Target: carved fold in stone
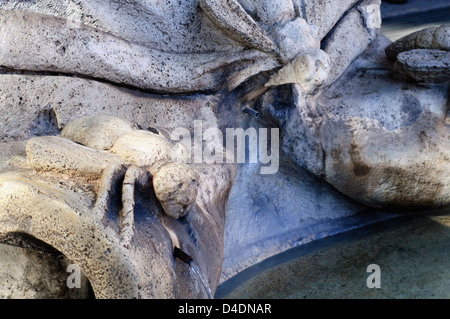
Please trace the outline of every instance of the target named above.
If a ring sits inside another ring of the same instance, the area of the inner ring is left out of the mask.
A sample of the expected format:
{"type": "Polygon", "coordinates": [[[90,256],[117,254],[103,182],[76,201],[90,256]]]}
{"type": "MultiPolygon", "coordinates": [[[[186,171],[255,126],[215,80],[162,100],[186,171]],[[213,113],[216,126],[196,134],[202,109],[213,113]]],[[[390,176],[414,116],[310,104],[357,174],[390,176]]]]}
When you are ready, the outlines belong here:
{"type": "Polygon", "coordinates": [[[70,74],[74,74],[86,77],[100,79],[141,89],[161,92],[176,93],[213,90],[221,87],[221,80],[224,73],[223,68],[234,63],[246,63],[266,57],[264,53],[256,51],[226,52],[217,52],[182,54],[164,52],[137,45],[90,27],[70,24],[66,19],[38,14],[0,10],[0,65],[9,69],[70,74]]]}
{"type": "Polygon", "coordinates": [[[217,26],[225,31],[230,37],[247,46],[269,53],[274,53],[278,52],[276,44],[268,37],[263,29],[253,20],[236,0],[200,0],[199,5],[205,13],[217,26]]]}

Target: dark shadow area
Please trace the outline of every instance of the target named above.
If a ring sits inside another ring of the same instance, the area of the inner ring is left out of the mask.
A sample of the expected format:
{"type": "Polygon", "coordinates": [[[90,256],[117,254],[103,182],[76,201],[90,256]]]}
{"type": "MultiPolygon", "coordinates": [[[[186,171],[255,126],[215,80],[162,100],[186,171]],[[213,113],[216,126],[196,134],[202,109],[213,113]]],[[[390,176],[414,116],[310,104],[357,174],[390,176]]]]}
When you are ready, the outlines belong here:
{"type": "Polygon", "coordinates": [[[26,233],[8,233],[0,236],[0,298],[23,299],[94,299],[95,295],[88,279],[82,272],[80,268],[55,248],[47,244],[26,233]]]}

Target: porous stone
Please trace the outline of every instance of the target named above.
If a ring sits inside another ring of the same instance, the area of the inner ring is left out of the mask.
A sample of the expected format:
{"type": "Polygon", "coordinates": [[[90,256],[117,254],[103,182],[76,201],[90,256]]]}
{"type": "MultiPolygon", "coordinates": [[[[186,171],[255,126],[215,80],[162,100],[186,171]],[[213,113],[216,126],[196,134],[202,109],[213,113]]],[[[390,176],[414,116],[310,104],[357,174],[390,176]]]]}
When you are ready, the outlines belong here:
{"type": "Polygon", "coordinates": [[[186,160],[188,155],[187,152],[182,145],[171,141],[161,135],[146,131],[139,130],[123,135],[117,139],[110,151],[114,154],[118,155],[123,161],[141,166],[146,166],[151,167],[160,162],[164,163],[169,161],[176,162],[182,162],[186,160]]]}
{"type": "Polygon", "coordinates": [[[92,289],[87,279],[81,271],[76,274],[78,277],[73,279],[75,284],[69,288],[68,281],[72,271],[67,272],[69,265],[75,264],[62,255],[53,255],[44,251],[38,251],[4,244],[0,244],[0,281],[2,284],[0,287],[0,299],[64,299],[68,298],[79,299],[85,299],[93,297],[92,289]]]}
{"type": "Polygon", "coordinates": [[[366,205],[374,207],[393,207],[409,209],[425,207],[441,207],[450,204],[449,173],[449,153],[447,147],[442,147],[448,142],[449,132],[447,107],[448,99],[446,84],[416,87],[413,83],[400,82],[390,77],[389,65],[374,56],[383,55],[386,43],[380,39],[362,56],[354,62],[341,79],[316,99],[306,99],[300,90],[297,96],[297,105],[286,124],[286,133],[282,148],[293,155],[297,162],[307,168],[316,175],[321,176],[340,191],[366,205]]]}
{"type": "Polygon", "coordinates": [[[303,19],[297,18],[293,20],[277,26],[270,33],[278,44],[281,58],[286,63],[292,60],[303,51],[310,49],[320,49],[320,41],[314,37],[314,29],[303,19]]]}
{"type": "Polygon", "coordinates": [[[295,1],[295,2],[299,11],[301,12],[302,16],[309,24],[317,27],[316,35],[318,39],[323,39],[337,22],[345,15],[345,12],[349,10],[358,0],[348,0],[340,1],[338,7],[333,0],[323,0],[317,1],[313,0],[299,1],[295,1]]]}
{"type": "Polygon", "coordinates": [[[271,53],[275,53],[277,50],[275,43],[270,39],[262,28],[252,19],[238,2],[234,0],[219,1],[209,0],[200,0],[199,5],[209,18],[213,21],[231,37],[248,46],[271,53]]]}
{"type": "Polygon", "coordinates": [[[168,215],[174,218],[184,217],[189,210],[191,205],[195,202],[198,192],[198,186],[201,181],[198,173],[192,168],[185,164],[179,163],[169,163],[162,166],[155,174],[153,178],[153,182],[156,196],[159,200],[165,211],[168,215]]]}
{"type": "Polygon", "coordinates": [[[349,66],[367,47],[373,39],[370,32],[362,20],[359,11],[356,9],[352,9],[343,17],[339,25],[326,36],[322,43],[323,50],[328,54],[331,62],[330,73],[325,86],[326,87],[335,82],[344,72],[349,66]],[[342,49],[343,45],[345,45],[345,49],[342,49]]]}
{"type": "Polygon", "coordinates": [[[403,52],[418,49],[438,50],[445,51],[450,51],[450,24],[445,24],[439,27],[432,27],[423,29],[405,36],[392,43],[386,47],[385,51],[388,58],[395,61],[398,55],[403,52]]]}
{"type": "Polygon", "coordinates": [[[63,76],[8,74],[0,74],[0,102],[1,140],[6,141],[26,139],[31,136],[51,135],[58,134],[69,122],[79,118],[98,114],[119,117],[132,123],[136,123],[145,129],[156,125],[161,128],[171,130],[181,127],[192,129],[194,119],[201,121],[204,128],[212,127],[217,125],[217,118],[208,104],[214,98],[209,95],[198,95],[190,97],[159,96],[118,87],[97,81],[67,76],[63,76]]]}
{"type": "MultiPolygon", "coordinates": [[[[229,227],[227,254],[240,253],[236,258],[225,258],[228,276],[279,251],[368,221],[360,218],[366,207],[435,208],[450,204],[449,179],[448,126],[448,83],[418,85],[391,78],[392,63],[384,56],[385,39],[378,37],[380,0],[310,1],[197,0],[187,1],[132,0],[121,3],[103,0],[58,2],[54,0],[30,1],[11,0],[0,3],[0,109],[1,136],[0,169],[0,240],[21,232],[56,249],[82,269],[97,298],[149,298],[210,297],[218,286],[224,254],[224,234],[226,221],[229,227]],[[191,137],[200,119],[202,128],[253,127],[280,127],[283,175],[255,176],[255,166],[240,167],[239,183],[229,198],[237,167],[231,163],[176,163],[183,152],[166,132],[178,128],[191,137]],[[254,123],[242,112],[243,106],[252,107],[262,115],[254,123]],[[307,173],[296,169],[295,164],[303,167],[338,189],[307,178],[307,173]],[[173,254],[175,247],[193,258],[189,265],[173,254]],[[225,217],[227,203],[231,203],[229,219],[225,217]],[[74,122],[79,117],[97,115],[74,122]]],[[[447,28],[421,34],[425,49],[437,49],[432,45],[445,43],[447,28]]]]}
{"type": "Polygon", "coordinates": [[[419,82],[433,83],[446,81],[450,79],[450,51],[421,49],[412,50],[403,52],[397,55],[397,60],[394,66],[393,72],[399,76],[403,76],[409,79],[419,82]]]}
{"type": "Polygon", "coordinates": [[[36,137],[29,140],[26,147],[27,157],[27,164],[32,168],[41,171],[53,171],[64,174],[75,175],[80,175],[90,177],[99,177],[105,168],[120,162],[120,158],[112,154],[95,150],[78,144],[67,139],[55,136],[49,136],[45,137],[36,137]]]}
{"type": "Polygon", "coordinates": [[[20,70],[74,74],[108,81],[119,84],[160,92],[179,93],[217,89],[220,85],[220,80],[223,75],[223,67],[232,64],[264,58],[262,52],[252,51],[230,52],[226,54],[217,52],[182,54],[159,51],[135,44],[85,25],[71,25],[64,19],[56,17],[17,11],[0,10],[0,40],[3,44],[0,50],[0,65],[11,69],[20,70]],[[121,51],[120,55],[114,54],[121,51]]]}
{"type": "Polygon", "coordinates": [[[41,0],[32,2],[19,0],[9,0],[0,2],[0,8],[7,10],[49,15],[67,19],[67,24],[74,26],[87,25],[136,44],[166,52],[185,53],[191,53],[234,50],[240,45],[231,39],[224,37],[222,31],[218,30],[206,17],[198,14],[198,1],[167,1],[151,0],[144,3],[140,0],[131,0],[124,2],[113,2],[106,0],[85,0],[77,1],[41,0]]]}
{"type": "Polygon", "coordinates": [[[285,0],[272,0],[274,1],[266,0],[261,1],[249,0],[239,0],[239,2],[245,10],[254,20],[260,22],[265,29],[269,29],[274,26],[276,22],[280,23],[284,23],[289,21],[295,18],[295,9],[293,1],[285,0]]]}
{"type": "Polygon", "coordinates": [[[0,193],[3,198],[10,198],[0,204],[0,210],[2,222],[0,228],[1,234],[9,234],[17,232],[27,234],[55,248],[79,266],[82,272],[88,277],[96,297],[100,298],[104,297],[128,298],[137,297],[137,275],[131,264],[130,255],[117,245],[117,238],[113,235],[87,213],[85,208],[90,201],[85,194],[76,193],[72,190],[65,190],[60,187],[50,186],[44,182],[39,182],[21,178],[15,173],[1,173],[0,180],[0,193]],[[88,256],[82,253],[84,250],[88,256]]]}
{"type": "Polygon", "coordinates": [[[109,150],[114,144],[120,136],[131,132],[137,129],[137,126],[126,120],[116,117],[105,115],[97,115],[93,116],[82,117],[68,123],[61,132],[61,136],[88,147],[98,150],[109,150]]]}

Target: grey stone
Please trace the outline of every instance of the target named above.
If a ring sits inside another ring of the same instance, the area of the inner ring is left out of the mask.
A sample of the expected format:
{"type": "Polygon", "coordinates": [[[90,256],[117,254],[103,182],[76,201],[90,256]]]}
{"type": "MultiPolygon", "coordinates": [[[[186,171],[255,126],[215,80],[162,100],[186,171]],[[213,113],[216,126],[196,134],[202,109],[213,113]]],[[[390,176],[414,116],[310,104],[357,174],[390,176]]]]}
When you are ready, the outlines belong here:
{"type": "Polygon", "coordinates": [[[237,1],[233,0],[222,1],[200,0],[199,5],[209,18],[214,22],[222,29],[229,34],[229,36],[246,45],[264,51],[271,53],[275,53],[277,50],[275,43],[266,35],[264,31],[247,13],[237,1]]]}
{"type": "Polygon", "coordinates": [[[450,25],[446,24],[439,27],[434,27],[426,28],[422,30],[414,32],[399,39],[386,47],[385,51],[388,58],[394,61],[400,53],[416,49],[422,49],[437,50],[450,51],[450,25]]]}
{"type": "Polygon", "coordinates": [[[0,111],[0,118],[2,125],[1,141],[20,140],[35,135],[46,135],[49,130],[56,134],[71,121],[83,117],[95,114],[112,115],[139,125],[144,128],[155,126],[171,130],[178,127],[192,128],[194,119],[201,120],[205,128],[217,125],[217,119],[207,102],[212,101],[212,96],[204,95],[199,95],[191,97],[182,97],[160,96],[138,92],[134,90],[121,88],[112,85],[90,80],[66,76],[45,76],[10,74],[0,74],[0,111]],[[134,112],[129,112],[132,107],[134,112]]]}
{"type": "Polygon", "coordinates": [[[344,72],[349,66],[367,47],[374,37],[371,34],[362,21],[360,14],[357,9],[352,9],[343,17],[341,23],[323,40],[323,49],[329,56],[331,61],[330,74],[326,84],[327,86],[335,82],[344,72]],[[345,49],[341,48],[345,42],[345,49]]]}
{"type": "Polygon", "coordinates": [[[65,18],[71,26],[86,25],[134,43],[166,52],[187,53],[235,50],[239,45],[234,41],[223,36],[222,32],[216,29],[214,25],[202,15],[198,15],[198,1],[169,1],[163,2],[156,0],[149,1],[144,3],[139,0],[132,0],[125,2],[113,2],[106,0],[72,1],[42,0],[36,1],[6,0],[0,4],[1,8],[7,10],[42,14],[65,18]]]}
{"type": "Polygon", "coordinates": [[[235,63],[263,58],[264,54],[253,51],[230,52],[225,55],[221,52],[181,54],[162,52],[135,44],[84,25],[72,25],[62,18],[21,12],[2,10],[0,14],[0,38],[3,44],[0,50],[0,65],[17,70],[21,70],[64,73],[105,80],[119,84],[161,92],[167,92],[176,93],[218,89],[223,73],[222,67],[235,63]],[[114,54],[121,51],[120,55],[114,54]]]}
{"type": "Polygon", "coordinates": [[[294,109],[286,125],[286,136],[283,147],[301,165],[317,175],[322,177],[343,193],[367,205],[374,207],[400,207],[404,208],[441,207],[449,204],[448,148],[442,146],[448,138],[448,124],[446,84],[427,86],[416,86],[411,83],[399,82],[389,77],[390,67],[375,55],[383,55],[386,43],[380,40],[372,45],[370,53],[366,53],[356,60],[341,78],[317,99],[307,99],[299,92],[297,104],[301,107],[294,109]]]}
{"type": "MultiPolygon", "coordinates": [[[[0,180],[0,240],[11,238],[20,243],[18,232],[54,248],[81,269],[97,298],[203,298],[212,296],[221,278],[225,280],[256,262],[293,247],[392,216],[377,209],[426,207],[432,209],[450,204],[448,136],[448,83],[418,85],[391,77],[394,61],[413,55],[412,48],[397,52],[392,62],[385,58],[387,40],[379,35],[379,0],[349,1],[261,1],[257,0],[127,1],[8,1],[0,3],[0,121],[1,125],[0,180]],[[170,132],[179,127],[191,138],[201,120],[202,134],[208,128],[225,131],[229,127],[279,128],[281,132],[279,174],[258,175],[260,165],[242,164],[238,169],[234,163],[190,163],[176,135],[172,141],[170,132]],[[252,120],[242,110],[245,106],[255,109],[261,116],[252,120]],[[189,256],[180,259],[180,250],[189,256]]],[[[448,28],[420,32],[420,49],[433,50],[446,43],[448,28]]],[[[441,60],[425,64],[429,76],[431,65],[443,66],[441,60]]],[[[43,262],[41,274],[47,273],[43,262]]]]}
{"type": "Polygon", "coordinates": [[[61,137],[63,137],[85,146],[99,150],[108,150],[112,148],[114,144],[121,136],[132,132],[138,128],[130,122],[116,117],[104,115],[99,116],[92,116],[82,117],[68,123],[61,132],[61,137]]]}
{"type": "Polygon", "coordinates": [[[39,252],[32,249],[27,249],[4,244],[0,244],[0,281],[2,284],[0,287],[0,299],[64,299],[68,298],[79,299],[93,298],[92,290],[86,277],[82,272],[79,272],[79,277],[73,280],[78,280],[70,288],[67,283],[72,273],[67,271],[73,263],[62,255],[54,255],[44,252],[39,252]]]}
{"type": "Polygon", "coordinates": [[[450,51],[422,49],[416,49],[414,50],[406,51],[399,54],[396,61],[393,72],[397,73],[397,75],[406,77],[415,81],[420,82],[432,83],[448,81],[450,78],[450,51]]]}

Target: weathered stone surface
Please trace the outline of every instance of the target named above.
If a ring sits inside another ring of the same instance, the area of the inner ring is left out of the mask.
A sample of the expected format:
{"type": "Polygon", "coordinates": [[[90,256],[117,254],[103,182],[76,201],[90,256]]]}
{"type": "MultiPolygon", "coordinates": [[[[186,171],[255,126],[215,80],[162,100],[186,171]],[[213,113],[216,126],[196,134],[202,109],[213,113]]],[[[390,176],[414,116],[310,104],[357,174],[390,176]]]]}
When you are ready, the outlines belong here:
{"type": "Polygon", "coordinates": [[[446,81],[450,79],[450,51],[419,49],[406,51],[399,54],[396,61],[393,72],[398,73],[399,76],[403,76],[409,79],[419,82],[433,83],[446,81]]]}
{"type": "Polygon", "coordinates": [[[80,272],[79,281],[79,286],[70,289],[67,284],[68,278],[73,271],[67,272],[68,266],[74,264],[62,255],[52,255],[47,253],[4,244],[0,244],[0,281],[2,284],[0,287],[0,299],[36,299],[71,298],[84,299],[93,297],[92,291],[88,281],[84,274],[80,272]]]}
{"type": "MultiPolygon", "coordinates": [[[[4,158],[11,166],[2,166],[0,173],[0,188],[1,198],[8,198],[0,204],[0,234],[24,233],[55,248],[79,266],[90,282],[96,298],[144,298],[207,297],[202,287],[204,283],[185,265],[174,259],[172,238],[169,234],[175,234],[178,243],[196,262],[212,290],[217,286],[220,275],[223,245],[223,226],[225,220],[223,216],[224,207],[234,174],[232,166],[212,165],[198,167],[204,181],[198,185],[198,195],[195,202],[182,222],[177,222],[172,217],[166,216],[156,203],[157,199],[152,194],[151,187],[146,189],[137,188],[134,195],[140,209],[134,213],[133,235],[129,241],[122,234],[118,218],[122,207],[112,201],[102,217],[92,208],[98,194],[91,188],[99,183],[94,180],[95,176],[79,174],[66,181],[60,174],[41,174],[27,168],[25,159],[19,160],[25,152],[18,147],[10,147],[9,160],[4,158]],[[201,243],[194,244],[191,237],[193,233],[201,243]]],[[[59,137],[40,138],[66,140],[59,137]]],[[[109,185],[114,193],[116,184],[109,185]]],[[[185,191],[190,194],[191,188],[185,191]]]]}
{"type": "MultiPolygon", "coordinates": [[[[316,1],[197,0],[187,1],[130,0],[122,3],[99,0],[62,3],[52,0],[26,2],[11,0],[0,3],[0,124],[0,239],[21,232],[49,245],[80,266],[97,298],[146,298],[209,297],[219,283],[224,252],[225,210],[229,203],[225,278],[262,259],[291,247],[368,222],[359,218],[366,207],[433,208],[450,204],[449,179],[448,84],[416,85],[391,78],[392,63],[383,55],[387,44],[378,37],[380,0],[316,1]],[[176,163],[183,150],[170,154],[178,144],[166,138],[175,127],[192,134],[201,119],[201,130],[234,127],[281,128],[282,162],[280,175],[256,176],[257,165],[240,167],[238,183],[229,197],[236,171],[235,164],[176,163]],[[242,111],[244,106],[254,107],[262,116],[252,122],[242,111]],[[296,168],[292,161],[328,182],[341,193],[296,168]],[[185,263],[174,255],[177,248],[192,257],[193,264],[185,263]]],[[[435,30],[436,42],[443,43],[447,33],[435,30]]],[[[431,39],[424,32],[423,41],[431,39]]]]}
{"type": "Polygon", "coordinates": [[[120,137],[137,129],[137,127],[130,122],[120,118],[106,115],[99,115],[93,116],[82,117],[68,123],[61,132],[61,137],[63,137],[85,146],[99,150],[109,150],[120,137]]]}
{"type": "MultiPolygon", "coordinates": [[[[224,30],[229,36],[246,45],[247,46],[253,47],[259,50],[271,53],[275,53],[277,50],[275,43],[267,36],[262,28],[253,20],[236,0],[217,1],[209,0],[200,0],[199,4],[202,9],[211,20],[216,23],[218,27],[224,30]]],[[[278,17],[275,15],[274,20],[278,17]]]]}
{"type": "Polygon", "coordinates": [[[196,199],[198,194],[198,188],[201,181],[197,172],[186,164],[180,163],[167,163],[160,168],[155,174],[153,178],[154,187],[156,196],[159,200],[165,211],[168,215],[174,218],[179,218],[185,216],[196,199]]]}
{"type": "Polygon", "coordinates": [[[320,41],[314,37],[314,29],[303,19],[297,18],[293,20],[277,26],[270,32],[278,45],[280,52],[280,58],[286,63],[292,60],[303,51],[310,49],[320,49],[320,41]]]}
{"type": "Polygon", "coordinates": [[[385,51],[388,58],[395,62],[393,71],[393,75],[399,77],[403,77],[408,80],[413,80],[417,82],[427,82],[431,83],[438,82],[443,82],[450,79],[450,25],[446,24],[439,27],[430,27],[410,34],[399,39],[386,47],[385,51]]]}
{"type": "Polygon", "coordinates": [[[144,128],[155,126],[172,130],[178,127],[192,128],[194,120],[200,120],[205,128],[217,125],[217,118],[208,104],[214,97],[207,95],[201,95],[186,97],[159,96],[122,88],[96,81],[66,76],[42,76],[34,75],[0,74],[0,117],[2,133],[0,139],[4,141],[25,139],[29,136],[38,135],[58,134],[69,122],[78,118],[95,114],[112,115],[137,124],[144,128]]]}
{"type": "Polygon", "coordinates": [[[109,231],[103,228],[96,219],[92,219],[83,207],[89,202],[85,195],[69,190],[64,190],[60,187],[50,187],[46,184],[22,178],[16,173],[7,173],[0,176],[0,191],[2,198],[10,198],[7,202],[3,201],[0,205],[1,219],[1,234],[7,234],[15,232],[25,233],[50,245],[61,252],[79,266],[89,279],[95,294],[98,298],[110,296],[125,298],[137,297],[137,286],[133,287],[137,281],[137,276],[129,257],[117,243],[117,238],[109,231]],[[89,259],[81,252],[88,252],[89,259]],[[117,281],[116,285],[110,284],[117,281]]]}
{"type": "Polygon", "coordinates": [[[331,63],[330,74],[325,86],[327,86],[335,82],[343,73],[347,69],[351,62],[363,52],[374,38],[373,31],[367,28],[362,19],[358,10],[356,9],[352,9],[344,16],[339,24],[323,41],[323,50],[329,55],[331,63]]]}
{"type": "Polygon", "coordinates": [[[403,83],[389,77],[390,70],[387,64],[374,56],[383,54],[385,46],[381,42],[377,42],[349,68],[344,76],[317,99],[305,99],[301,92],[298,94],[297,105],[286,124],[286,136],[282,147],[296,158],[297,162],[323,178],[343,193],[367,205],[377,207],[401,207],[405,208],[438,207],[450,204],[449,150],[446,146],[449,138],[448,115],[447,111],[448,95],[445,85],[417,86],[411,83],[403,83]]]}
{"type": "Polygon", "coordinates": [[[171,141],[161,135],[146,131],[136,130],[136,131],[123,135],[116,140],[113,147],[110,149],[111,153],[116,154],[126,162],[141,166],[146,166],[151,167],[159,162],[183,162],[187,157],[186,150],[179,144],[171,141]]]}
{"type": "Polygon", "coordinates": [[[318,1],[312,0],[301,1],[297,0],[295,2],[302,13],[303,17],[309,24],[317,27],[317,38],[323,39],[336,23],[345,13],[348,10],[358,1],[355,0],[346,0],[339,2],[338,7],[333,0],[322,0],[318,1]]]}
{"type": "Polygon", "coordinates": [[[198,14],[198,1],[164,1],[154,0],[142,2],[141,0],[129,0],[125,2],[113,2],[106,0],[83,0],[75,2],[71,1],[47,0],[31,1],[9,0],[0,2],[1,9],[50,15],[66,19],[71,26],[87,25],[116,36],[127,41],[166,52],[186,53],[235,50],[239,46],[235,41],[223,36],[222,31],[218,30],[206,17],[198,14]]]}
{"type": "Polygon", "coordinates": [[[388,58],[395,61],[398,55],[403,52],[418,49],[441,50],[446,51],[450,51],[450,25],[446,24],[439,27],[434,27],[426,28],[422,30],[412,33],[399,39],[386,47],[385,51],[388,58]]]}
{"type": "Polygon", "coordinates": [[[264,58],[264,54],[254,51],[231,52],[226,54],[220,52],[181,54],[163,52],[137,45],[95,29],[82,25],[71,25],[64,19],[50,16],[20,12],[0,10],[0,40],[3,44],[0,50],[0,65],[11,69],[47,72],[55,72],[80,75],[86,77],[101,79],[116,83],[154,91],[175,93],[212,90],[219,87],[224,67],[231,64],[264,58]],[[121,52],[119,56],[116,52],[121,52]]]}
{"type": "Polygon", "coordinates": [[[249,0],[239,0],[239,2],[245,10],[254,20],[260,22],[265,29],[269,29],[273,27],[276,22],[283,23],[287,22],[295,18],[295,5],[293,1],[285,0],[275,0],[271,1],[265,0],[261,1],[249,0]]]}
{"type": "Polygon", "coordinates": [[[36,137],[29,140],[26,147],[27,157],[27,164],[32,168],[41,171],[55,171],[59,173],[73,175],[79,175],[91,177],[99,177],[105,168],[114,164],[120,162],[120,158],[114,155],[92,149],[75,143],[67,139],[54,136],[48,136],[46,137],[36,137]]]}

